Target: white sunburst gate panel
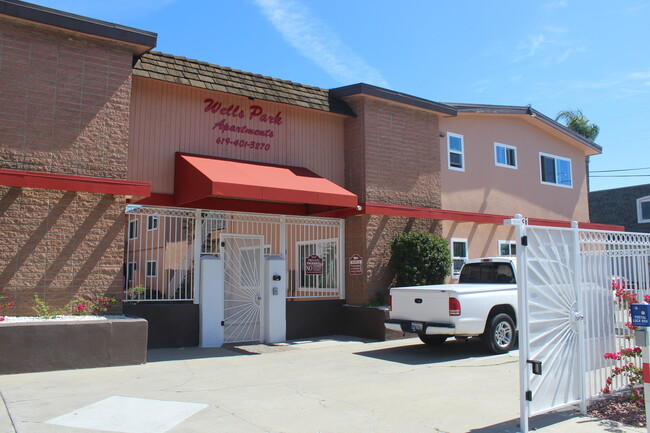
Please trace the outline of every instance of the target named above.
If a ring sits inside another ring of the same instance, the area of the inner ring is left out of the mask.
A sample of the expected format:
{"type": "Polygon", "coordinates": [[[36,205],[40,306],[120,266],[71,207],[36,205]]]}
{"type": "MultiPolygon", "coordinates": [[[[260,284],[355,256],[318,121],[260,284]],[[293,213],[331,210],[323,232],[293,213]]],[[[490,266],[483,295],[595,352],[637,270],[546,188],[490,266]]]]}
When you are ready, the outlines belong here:
{"type": "Polygon", "coordinates": [[[221,238],[222,255],[224,262],[224,342],[239,342],[260,341],[263,334],[261,315],[263,308],[262,287],[263,263],[263,236],[257,235],[241,235],[223,234],[221,238]]]}
{"type": "MultiPolygon", "coordinates": [[[[622,287],[642,300],[644,295],[650,293],[648,270],[650,255],[650,235],[615,232],[580,230],[574,222],[571,229],[527,226],[524,218],[518,217],[511,221],[518,229],[519,238],[517,248],[518,265],[520,366],[521,404],[521,427],[523,432],[528,432],[528,417],[577,403],[584,414],[588,399],[599,394],[612,368],[624,362],[604,358],[605,353],[617,352],[624,348],[634,347],[633,334],[627,325],[630,319],[628,308],[617,303],[613,288],[622,287]]],[[[611,387],[615,389],[626,385],[623,377],[615,377],[611,387]]]]}

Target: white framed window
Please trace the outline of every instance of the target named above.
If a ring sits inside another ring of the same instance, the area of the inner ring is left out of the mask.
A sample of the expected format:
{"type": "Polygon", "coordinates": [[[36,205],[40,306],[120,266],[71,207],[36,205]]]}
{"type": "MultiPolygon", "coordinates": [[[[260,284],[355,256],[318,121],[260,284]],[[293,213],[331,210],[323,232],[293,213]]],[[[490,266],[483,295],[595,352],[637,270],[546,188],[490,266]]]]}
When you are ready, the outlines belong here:
{"type": "Polygon", "coordinates": [[[446,137],[447,135],[448,163],[448,168],[452,170],[465,171],[464,156],[464,139],[463,135],[458,134],[450,132],[447,132],[446,137]]]}
{"type": "Polygon", "coordinates": [[[452,238],[450,242],[450,247],[452,266],[452,278],[456,279],[459,277],[461,269],[468,257],[468,244],[467,239],[452,238]]]}
{"type": "Polygon", "coordinates": [[[149,231],[156,230],[158,227],[158,218],[157,216],[149,215],[147,218],[147,230],[149,231]]]}
{"type": "Polygon", "coordinates": [[[516,147],[514,146],[496,142],[494,142],[495,161],[495,165],[497,166],[515,169],[517,169],[517,156],[516,147]]]}
{"type": "Polygon", "coordinates": [[[133,220],[129,222],[128,231],[128,239],[136,239],[138,235],[138,227],[137,220],[133,220]]]}
{"type": "Polygon", "coordinates": [[[650,223],[650,196],[648,196],[637,199],[637,214],[639,223],[650,223]]]}
{"type": "Polygon", "coordinates": [[[147,261],[146,264],[146,276],[149,277],[156,277],[157,275],[157,261],[153,260],[154,261],[147,261]]]}
{"type": "Polygon", "coordinates": [[[516,243],[515,241],[511,241],[499,240],[498,243],[499,255],[502,256],[516,256],[516,243]]]}
{"type": "Polygon", "coordinates": [[[540,180],[542,184],[558,186],[568,188],[572,188],[572,174],[571,159],[566,158],[540,152],[540,180]]]}
{"type": "Polygon", "coordinates": [[[314,290],[320,292],[338,292],[339,286],[338,239],[321,239],[323,240],[305,241],[296,242],[296,268],[300,274],[297,282],[300,289],[314,290]],[[319,270],[318,265],[314,268],[308,270],[308,260],[311,256],[316,261],[322,261],[322,266],[319,270]]]}
{"type": "Polygon", "coordinates": [[[137,269],[137,263],[135,262],[128,262],[127,265],[127,281],[131,282],[132,281],[134,280],[134,276],[135,272],[137,269]]]}

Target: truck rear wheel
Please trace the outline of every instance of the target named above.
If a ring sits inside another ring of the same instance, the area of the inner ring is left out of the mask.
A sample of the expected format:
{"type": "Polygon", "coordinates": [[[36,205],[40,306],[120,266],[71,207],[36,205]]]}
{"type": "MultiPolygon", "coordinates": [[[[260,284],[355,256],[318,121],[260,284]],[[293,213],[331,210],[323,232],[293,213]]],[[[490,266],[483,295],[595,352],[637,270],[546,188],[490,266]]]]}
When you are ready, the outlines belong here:
{"type": "Polygon", "coordinates": [[[489,352],[497,354],[506,353],[514,347],[516,340],[516,334],[514,322],[508,314],[501,313],[492,317],[486,329],[486,332],[481,336],[482,340],[489,352]]]}
{"type": "Polygon", "coordinates": [[[442,344],[446,341],[447,337],[448,336],[442,335],[436,335],[418,334],[419,337],[422,342],[428,345],[433,346],[437,346],[442,344]]]}

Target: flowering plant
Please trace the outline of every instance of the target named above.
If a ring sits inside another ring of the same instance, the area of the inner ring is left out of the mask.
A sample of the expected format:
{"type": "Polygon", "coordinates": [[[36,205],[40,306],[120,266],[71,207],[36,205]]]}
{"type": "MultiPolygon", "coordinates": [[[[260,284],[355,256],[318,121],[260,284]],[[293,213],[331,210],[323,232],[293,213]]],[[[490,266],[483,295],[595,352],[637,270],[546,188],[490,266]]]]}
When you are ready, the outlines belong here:
{"type": "Polygon", "coordinates": [[[77,315],[97,315],[105,313],[111,305],[117,302],[117,299],[113,297],[107,297],[100,294],[88,295],[84,297],[78,297],[58,309],[54,310],[39,298],[38,294],[34,294],[34,304],[33,311],[40,317],[49,318],[53,318],[58,315],[66,314],[77,315]]]}
{"type": "MultiPolygon", "coordinates": [[[[0,296],[0,310],[7,308],[13,307],[15,305],[15,301],[8,302],[6,297],[4,296],[0,296]]],[[[0,322],[1,322],[5,320],[4,316],[0,316],[0,322]]]]}
{"type": "MultiPolygon", "coordinates": [[[[638,387],[643,384],[643,372],[641,368],[637,366],[634,360],[642,356],[642,350],[640,347],[626,348],[618,352],[604,354],[604,358],[619,361],[625,361],[622,366],[614,366],[611,371],[610,375],[606,378],[605,385],[600,391],[604,394],[610,394],[614,377],[621,375],[627,377],[629,391],[630,393],[630,400],[639,404],[644,404],[644,399],[643,388],[638,387]]],[[[615,302],[621,309],[625,308],[630,315],[629,304],[638,303],[639,296],[626,289],[624,282],[612,282],[612,287],[616,298],[615,302]]],[[[630,330],[638,329],[628,320],[625,324],[626,328],[630,330]]],[[[650,303],[650,295],[646,295],[644,298],[645,303],[650,303]]]]}

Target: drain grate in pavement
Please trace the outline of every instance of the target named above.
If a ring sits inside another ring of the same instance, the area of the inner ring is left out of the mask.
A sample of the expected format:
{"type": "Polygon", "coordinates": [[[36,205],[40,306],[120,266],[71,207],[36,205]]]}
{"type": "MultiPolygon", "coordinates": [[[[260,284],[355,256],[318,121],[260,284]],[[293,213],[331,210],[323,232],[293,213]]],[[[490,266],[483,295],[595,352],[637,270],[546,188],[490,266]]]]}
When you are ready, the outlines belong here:
{"type": "Polygon", "coordinates": [[[208,406],[208,404],[157,400],[116,396],[112,396],[64,415],[51,419],[45,423],[70,427],[102,430],[125,433],[163,433],[208,406]]]}

